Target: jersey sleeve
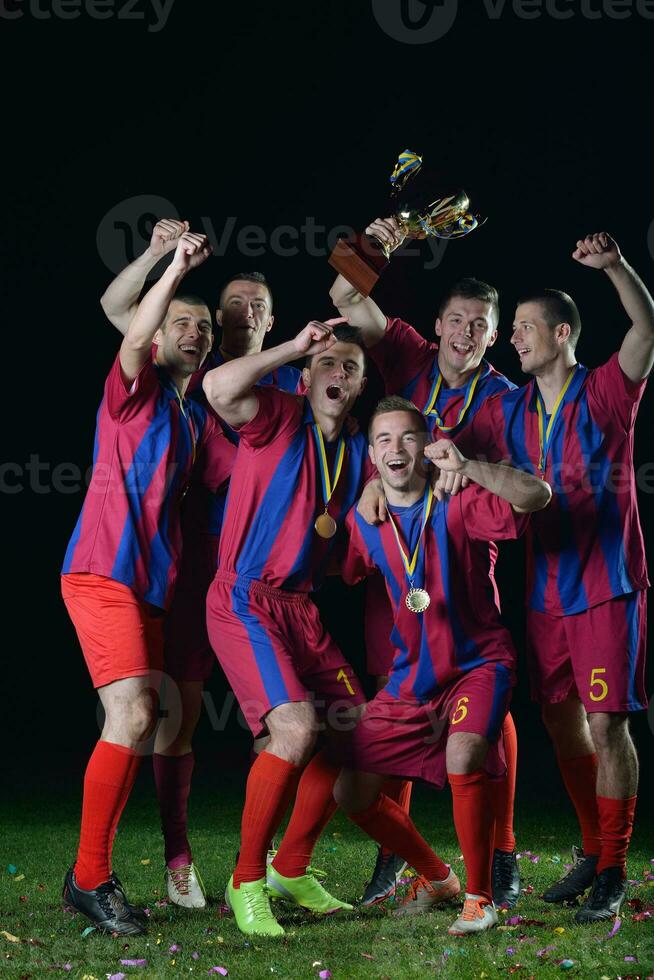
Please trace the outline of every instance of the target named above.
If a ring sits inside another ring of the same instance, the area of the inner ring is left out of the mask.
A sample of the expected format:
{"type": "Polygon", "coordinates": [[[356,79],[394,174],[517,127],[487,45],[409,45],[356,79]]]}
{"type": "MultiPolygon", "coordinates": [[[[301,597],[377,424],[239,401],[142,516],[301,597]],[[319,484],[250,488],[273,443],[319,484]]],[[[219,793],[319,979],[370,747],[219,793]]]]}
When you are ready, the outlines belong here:
{"type": "Polygon", "coordinates": [[[355,510],[356,505],[353,506],[346,517],[345,524],[346,536],[343,546],[344,553],[341,564],[341,576],[346,583],[352,585],[359,583],[373,573],[376,567],[372,561],[357,526],[355,510]]]}
{"type": "Polygon", "coordinates": [[[618,351],[603,365],[590,371],[586,389],[589,407],[592,415],[599,427],[604,429],[610,424],[617,425],[627,433],[634,427],[638,407],[646,386],[647,378],[635,383],[625,375],[620,366],[618,351]]]}
{"type": "Polygon", "coordinates": [[[278,439],[291,436],[299,427],[302,419],[302,403],[298,397],[271,387],[256,387],[255,392],[259,403],[257,412],[251,420],[237,430],[239,438],[249,446],[256,449],[266,446],[278,439]]]}
{"type": "Polygon", "coordinates": [[[431,368],[436,354],[436,347],[423,338],[412,326],[398,318],[388,318],[384,337],[373,347],[369,349],[369,354],[384,380],[387,391],[397,393],[427,367],[431,368]]]}
{"type": "Polygon", "coordinates": [[[478,485],[471,485],[456,497],[466,532],[471,539],[485,541],[507,540],[519,537],[527,526],[529,515],[516,512],[508,502],[478,485]]]}
{"type": "Polygon", "coordinates": [[[219,425],[208,414],[205,426],[201,450],[198,456],[195,478],[211,491],[216,492],[230,479],[237,452],[237,448],[228,439],[219,425]]]}
{"type": "Polygon", "coordinates": [[[159,381],[155,366],[149,357],[132,383],[128,385],[124,380],[120,363],[120,355],[118,354],[110,371],[105,383],[105,396],[107,408],[110,415],[115,421],[123,423],[132,420],[148,404],[154,402],[159,392],[159,381]]]}

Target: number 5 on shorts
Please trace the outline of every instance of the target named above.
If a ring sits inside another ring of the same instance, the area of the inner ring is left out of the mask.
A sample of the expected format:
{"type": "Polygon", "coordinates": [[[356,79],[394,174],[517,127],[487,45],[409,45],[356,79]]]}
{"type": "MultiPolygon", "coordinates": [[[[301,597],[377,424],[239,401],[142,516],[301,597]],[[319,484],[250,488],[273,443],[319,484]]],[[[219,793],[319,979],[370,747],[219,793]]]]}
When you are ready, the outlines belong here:
{"type": "Polygon", "coordinates": [[[606,668],[595,668],[591,670],[590,685],[590,690],[589,695],[591,700],[595,702],[599,702],[605,699],[608,693],[608,686],[605,680],[598,675],[606,673],[606,668]]]}
{"type": "Polygon", "coordinates": [[[461,722],[467,716],[468,710],[466,706],[470,699],[466,696],[462,696],[457,700],[455,709],[451,717],[451,724],[455,725],[461,722]]]}

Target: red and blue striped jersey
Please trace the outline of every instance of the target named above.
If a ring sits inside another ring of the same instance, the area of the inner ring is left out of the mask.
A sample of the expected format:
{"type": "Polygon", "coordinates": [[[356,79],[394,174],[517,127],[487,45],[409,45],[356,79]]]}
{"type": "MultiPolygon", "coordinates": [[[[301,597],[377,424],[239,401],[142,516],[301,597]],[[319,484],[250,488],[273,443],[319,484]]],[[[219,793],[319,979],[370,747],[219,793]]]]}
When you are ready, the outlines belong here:
{"type": "MultiPolygon", "coordinates": [[[[222,487],[214,494],[207,493],[206,489],[202,484],[193,486],[184,502],[183,533],[206,533],[217,536],[220,534],[224,519],[227,491],[227,487],[222,487]]],[[[263,386],[271,386],[290,393],[303,394],[305,390],[301,371],[290,365],[283,365],[262,377],[257,384],[263,386]]],[[[206,407],[207,403],[202,387],[202,380],[206,372],[225,363],[225,359],[220,350],[216,349],[210,353],[201,369],[192,376],[191,396],[206,407]]],[[[226,436],[234,446],[238,446],[239,434],[209,409],[220,424],[226,436]]]]}
{"type": "MultiPolygon", "coordinates": [[[[308,399],[267,387],[257,389],[259,408],[254,418],[239,429],[240,442],[228,492],[225,518],[220,538],[218,563],[221,570],[285,590],[308,592],[317,589],[324,578],[336,538],[322,539],[314,529],[315,520],[324,510],[320,467],[313,427],[314,419],[308,399]]],[[[370,473],[366,440],[360,432],[353,436],[343,431],[345,451],[341,473],[329,506],[329,512],[341,528],[348,511],[361,492],[364,480],[370,473]]],[[[333,453],[327,443],[328,462],[332,463],[333,453]]]]}
{"type": "MultiPolygon", "coordinates": [[[[466,400],[467,387],[453,388],[441,386],[434,401],[439,376],[437,344],[426,340],[410,325],[398,318],[389,318],[383,339],[368,351],[379,371],[385,384],[386,395],[396,394],[411,400],[426,417],[430,433],[436,438],[438,434],[436,412],[446,427],[455,426],[466,400]]],[[[487,361],[483,359],[481,373],[469,406],[459,428],[468,424],[486,398],[498,393],[514,389],[515,385],[491,366],[487,361]]],[[[455,430],[444,434],[451,438],[455,430]]]]}
{"type": "Polygon", "coordinates": [[[93,459],[93,474],[80,515],[66,552],[62,574],[90,572],[113,579],[130,587],[145,602],[166,609],[171,601],[181,553],[180,504],[196,456],[206,484],[214,490],[228,479],[236,451],[204,408],[191,399],[181,406],[177,390],[165,369],[148,360],[131,386],[125,386],[118,356],[106,380],[103,399],[98,410],[93,459]]]}
{"type": "MultiPolygon", "coordinates": [[[[644,543],[638,514],[633,455],[635,417],[646,382],[632,383],[621,370],[616,352],[605,365],[590,370],[578,364],[553,425],[543,478],[552,486],[553,498],[548,507],[533,515],[528,536],[527,602],[531,609],[555,615],[571,615],[618,596],[648,587],[644,543]]],[[[536,379],[521,388],[488,400],[457,442],[467,456],[478,454],[493,461],[508,459],[516,466],[537,474],[540,451],[536,379]]]]}
{"type": "MultiPolygon", "coordinates": [[[[507,502],[478,486],[472,486],[442,502],[435,500],[422,538],[412,586],[427,590],[431,601],[424,613],[415,613],[407,608],[405,599],[410,586],[392,526],[388,520],[379,526],[370,526],[353,508],[346,520],[349,541],[342,569],[343,578],[352,585],[379,568],[384,577],[392,608],[394,625],[390,638],[395,650],[389,681],[385,690],[394,697],[413,703],[424,703],[435,697],[464,673],[487,662],[499,662],[512,672],[515,668],[515,653],[509,633],[500,622],[495,584],[490,574],[489,541],[516,538],[528,523],[526,515],[518,515],[507,502]]],[[[422,500],[408,508],[391,507],[406,553],[412,554],[422,525],[424,504],[422,500]]]]}

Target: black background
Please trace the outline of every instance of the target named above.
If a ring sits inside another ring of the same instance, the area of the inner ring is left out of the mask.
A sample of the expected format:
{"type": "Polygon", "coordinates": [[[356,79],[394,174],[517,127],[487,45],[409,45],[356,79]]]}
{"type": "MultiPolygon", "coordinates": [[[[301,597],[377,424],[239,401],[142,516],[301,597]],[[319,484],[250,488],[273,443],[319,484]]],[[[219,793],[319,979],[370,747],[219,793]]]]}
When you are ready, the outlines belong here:
{"type": "MultiPolygon", "coordinates": [[[[430,249],[395,258],[375,297],[386,312],[402,315],[430,337],[440,292],[460,275],[473,274],[498,286],[502,301],[500,336],[491,357],[496,366],[520,382],[517,360],[508,342],[515,300],[532,283],[563,288],[576,298],[585,324],[577,354],[589,367],[605,361],[621,342],[628,322],[604,274],[580,267],[569,258],[578,236],[609,229],[650,287],[654,285],[650,131],[654,24],[633,9],[625,19],[613,18],[610,0],[557,1],[573,17],[559,20],[542,5],[541,16],[525,20],[507,0],[500,16],[490,17],[485,4],[462,2],[451,30],[431,44],[402,44],[381,29],[369,0],[330,0],[329,4],[176,0],[165,28],[153,33],[154,15],[143,0],[133,8],[146,19],[94,19],[81,7],[77,19],[41,18],[51,4],[5,0],[3,11],[21,11],[20,19],[0,19],[5,48],[3,71],[5,197],[2,244],[5,460],[24,468],[33,453],[50,469],[67,462],[85,470],[90,461],[96,408],[119,340],[99,308],[99,297],[114,273],[144,247],[150,212],[139,197],[160,195],[196,230],[222,232],[230,217],[235,227],[226,251],[207,262],[187,284],[214,304],[222,281],[242,269],[262,269],[274,287],[276,323],[269,342],[290,338],[308,319],[331,315],[325,231],[316,238],[321,254],[308,255],[302,235],[295,256],[280,255],[268,244],[259,258],[242,255],[235,238],[243,226],[258,225],[267,239],[282,224],[298,229],[310,218],[326,230],[344,224],[360,229],[386,207],[389,174],[401,149],[414,148],[448,181],[464,186],[489,222],[466,240],[448,245],[437,269],[426,270],[430,249]]],[[[59,567],[84,491],[56,492],[46,472],[39,481],[12,470],[4,481],[23,488],[1,495],[5,520],[5,722],[11,759],[30,759],[30,770],[66,768],[68,758],[87,756],[97,735],[96,701],[59,594],[59,567]]],[[[514,708],[522,736],[521,779],[537,768],[542,787],[553,775],[552,755],[522,676],[514,708]]],[[[323,599],[325,614],[347,653],[361,665],[360,590],[348,594],[333,582],[323,599]]],[[[522,654],[522,557],[520,545],[504,548],[499,568],[505,613],[522,654]]],[[[199,752],[226,757],[228,745],[246,752],[249,739],[233,721],[225,734],[215,732],[205,714],[198,735],[199,752]]],[[[651,462],[652,394],[647,392],[637,424],[637,464],[651,462]]],[[[643,714],[634,724],[642,757],[650,755],[651,734],[643,714]]],[[[650,542],[654,515],[649,495],[640,493],[645,536],[650,542]]],[[[217,671],[210,688],[219,711],[226,689],[217,671]]]]}

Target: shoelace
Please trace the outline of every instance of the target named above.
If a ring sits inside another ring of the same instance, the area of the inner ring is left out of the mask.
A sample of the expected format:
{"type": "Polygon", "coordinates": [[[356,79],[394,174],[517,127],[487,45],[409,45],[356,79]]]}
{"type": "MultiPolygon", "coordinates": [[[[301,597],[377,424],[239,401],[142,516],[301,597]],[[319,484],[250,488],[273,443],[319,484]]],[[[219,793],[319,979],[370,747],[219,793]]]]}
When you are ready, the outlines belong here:
{"type": "Polygon", "coordinates": [[[497,862],[497,876],[501,887],[507,887],[512,883],[514,868],[514,855],[506,853],[508,854],[501,854],[497,862]]]}
{"type": "Polygon", "coordinates": [[[189,893],[189,882],[192,868],[191,865],[186,865],[173,870],[169,870],[170,876],[177,891],[181,894],[187,896],[189,893]]]}
{"type": "Polygon", "coordinates": [[[482,904],[476,900],[472,899],[466,899],[464,902],[464,906],[460,918],[466,921],[472,921],[483,916],[484,914],[482,904]]]}
{"type": "Polygon", "coordinates": [[[434,889],[429,881],[425,878],[419,875],[412,884],[411,882],[409,893],[402,904],[405,905],[415,901],[419,900],[419,893],[424,890],[429,895],[434,895],[434,889]]]}
{"type": "Polygon", "coordinates": [[[247,891],[245,895],[248,910],[254,918],[258,918],[262,917],[266,918],[273,917],[269,905],[268,890],[264,885],[264,889],[253,891],[247,891]]]}

